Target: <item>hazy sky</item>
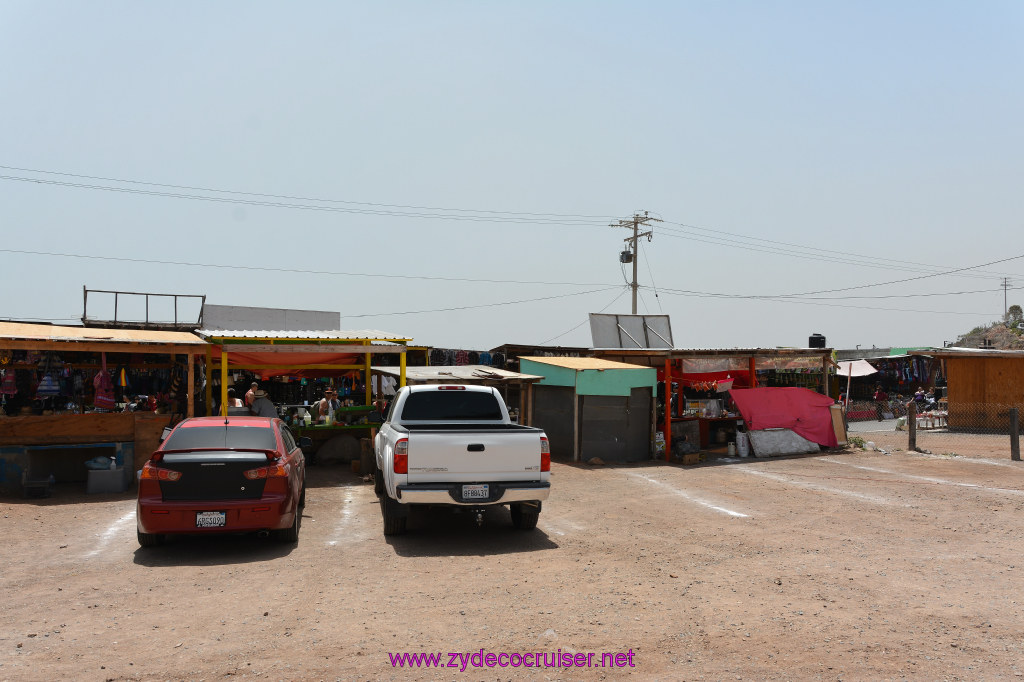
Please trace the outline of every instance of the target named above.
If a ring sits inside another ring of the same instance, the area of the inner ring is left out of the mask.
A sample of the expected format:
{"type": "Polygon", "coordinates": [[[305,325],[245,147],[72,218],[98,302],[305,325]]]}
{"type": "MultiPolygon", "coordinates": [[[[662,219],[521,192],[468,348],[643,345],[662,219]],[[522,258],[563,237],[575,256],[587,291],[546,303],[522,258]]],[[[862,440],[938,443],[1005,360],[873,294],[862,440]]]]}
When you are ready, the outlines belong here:
{"type": "Polygon", "coordinates": [[[414,338],[421,345],[485,349],[506,343],[590,345],[588,312],[630,312],[630,298],[618,257],[627,233],[608,224],[644,209],[663,220],[641,247],[639,312],[670,314],[678,348],[804,346],[810,333],[824,333],[830,347],[938,345],[1003,315],[1003,277],[1010,278],[1009,304],[1023,303],[1024,271],[1024,2],[322,2],[0,2],[0,269],[5,285],[0,318],[72,321],[82,316],[82,288],[206,295],[209,303],[340,311],[343,329],[377,329],[414,338]]]}

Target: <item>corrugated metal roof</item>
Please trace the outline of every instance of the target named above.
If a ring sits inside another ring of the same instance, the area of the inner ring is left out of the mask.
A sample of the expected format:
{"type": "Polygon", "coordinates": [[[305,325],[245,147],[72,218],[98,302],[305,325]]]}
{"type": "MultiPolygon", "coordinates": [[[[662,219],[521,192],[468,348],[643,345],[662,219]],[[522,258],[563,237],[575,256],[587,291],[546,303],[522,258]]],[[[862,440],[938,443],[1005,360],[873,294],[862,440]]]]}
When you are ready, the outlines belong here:
{"type": "MultiPolygon", "coordinates": [[[[483,365],[465,365],[461,366],[410,366],[406,368],[406,381],[456,381],[460,382],[479,381],[534,381],[543,379],[543,376],[519,373],[483,365]]],[[[387,374],[397,378],[400,374],[400,368],[393,366],[374,366],[371,371],[387,374]]]]}
{"type": "Polygon", "coordinates": [[[948,348],[918,351],[914,351],[912,355],[920,355],[944,358],[959,357],[991,357],[1014,358],[1024,358],[1024,350],[1006,349],[972,348],[950,347],[948,348]]]}
{"type": "Polygon", "coordinates": [[[0,339],[39,341],[102,342],[159,344],[170,345],[188,345],[207,346],[206,342],[193,333],[185,332],[86,327],[73,327],[20,323],[0,322],[0,339]]]}
{"type": "Polygon", "coordinates": [[[255,339],[326,340],[371,340],[410,341],[412,338],[378,330],[306,330],[298,331],[276,330],[208,330],[204,329],[196,332],[205,339],[255,339]]]}
{"type": "Polygon", "coordinates": [[[520,357],[519,360],[527,360],[577,370],[597,370],[620,369],[651,369],[647,367],[596,358],[572,357],[544,357],[535,356],[531,357],[520,357]]]}

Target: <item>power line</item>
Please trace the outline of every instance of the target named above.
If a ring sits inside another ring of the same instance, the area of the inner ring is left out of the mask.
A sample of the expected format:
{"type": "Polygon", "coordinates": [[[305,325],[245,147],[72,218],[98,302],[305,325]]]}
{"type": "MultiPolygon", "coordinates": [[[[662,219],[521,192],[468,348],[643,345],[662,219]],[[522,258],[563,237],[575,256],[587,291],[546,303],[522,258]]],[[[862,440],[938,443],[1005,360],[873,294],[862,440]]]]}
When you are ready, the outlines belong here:
{"type": "MultiPolygon", "coordinates": [[[[574,331],[589,321],[589,316],[583,320],[583,321],[566,331],[542,342],[538,345],[545,345],[574,331]]],[[[602,313],[610,307],[622,297],[629,288],[627,285],[620,290],[618,295],[614,298],[608,304],[598,311],[598,313],[602,313]]]]}
{"type": "Polygon", "coordinates": [[[268,266],[252,266],[136,258],[108,256],[0,248],[0,253],[46,256],[155,265],[165,265],[234,270],[317,275],[362,277],[435,281],[479,283],[512,284],[528,284],[554,286],[618,286],[605,282],[558,282],[480,278],[468,278],[437,276],[407,275],[392,273],[385,274],[288,268],[268,266]]]}
{"type": "MultiPolygon", "coordinates": [[[[450,213],[436,212],[415,212],[419,209],[354,208],[339,206],[330,206],[216,196],[91,184],[7,175],[0,175],[0,180],[4,180],[139,195],[243,205],[350,214],[476,222],[551,225],[571,227],[595,227],[601,223],[595,220],[571,217],[562,218],[552,214],[513,214],[503,215],[499,212],[480,211],[472,214],[457,213],[466,209],[452,209],[450,213]]],[[[270,197],[275,195],[262,195],[270,197]]]]}
{"type": "MultiPolygon", "coordinates": [[[[712,240],[704,243],[728,245],[744,243],[724,238],[720,235],[738,238],[745,241],[789,247],[808,253],[835,254],[827,258],[825,262],[837,262],[854,265],[887,269],[895,267],[906,270],[925,272],[947,269],[946,267],[904,260],[892,259],[876,255],[860,255],[848,252],[822,248],[769,239],[671,221],[665,221],[666,229],[672,229],[680,232],[697,231],[703,233],[712,240]],[[927,270],[912,268],[907,266],[918,266],[927,270]]],[[[771,247],[774,250],[766,252],[805,257],[805,255],[771,247]]],[[[971,273],[972,277],[989,277],[996,273],[987,274],[971,273]]],[[[750,247],[746,247],[751,250],[760,250],[750,247]]]]}
{"type": "Polygon", "coordinates": [[[342,315],[341,318],[355,318],[378,317],[400,315],[407,315],[442,312],[448,312],[518,304],[544,301],[601,292],[617,287],[605,287],[586,291],[527,299],[473,305],[421,310],[391,312],[385,313],[369,313],[350,315],[342,315]]]}

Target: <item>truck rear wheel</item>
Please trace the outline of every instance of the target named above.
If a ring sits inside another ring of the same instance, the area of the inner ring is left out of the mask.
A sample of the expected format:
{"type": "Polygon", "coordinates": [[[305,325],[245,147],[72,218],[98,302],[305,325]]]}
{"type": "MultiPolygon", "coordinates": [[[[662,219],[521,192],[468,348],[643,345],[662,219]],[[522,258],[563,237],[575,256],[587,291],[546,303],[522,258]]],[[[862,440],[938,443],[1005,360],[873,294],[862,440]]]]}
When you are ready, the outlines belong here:
{"type": "Polygon", "coordinates": [[[383,530],[385,536],[399,535],[406,531],[407,515],[402,513],[403,510],[397,509],[398,503],[392,500],[385,494],[381,498],[381,505],[383,521],[383,530]]]}
{"type": "Polygon", "coordinates": [[[384,489],[383,474],[379,467],[375,466],[373,475],[374,477],[374,492],[379,497],[384,494],[384,489]]]}
{"type": "Polygon", "coordinates": [[[510,505],[510,509],[513,525],[516,529],[523,530],[531,530],[535,528],[538,522],[540,510],[539,502],[534,505],[516,504],[510,505]]]}

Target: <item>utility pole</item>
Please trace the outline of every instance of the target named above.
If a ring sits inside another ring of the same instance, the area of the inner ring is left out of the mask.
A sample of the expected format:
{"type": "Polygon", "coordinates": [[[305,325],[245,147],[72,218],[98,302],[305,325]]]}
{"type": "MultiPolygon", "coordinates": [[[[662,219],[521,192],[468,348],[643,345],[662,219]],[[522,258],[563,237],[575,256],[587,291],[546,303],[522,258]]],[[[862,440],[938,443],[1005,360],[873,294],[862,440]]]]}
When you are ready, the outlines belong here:
{"type": "Polygon", "coordinates": [[[631,284],[632,294],[632,314],[637,314],[638,280],[638,239],[645,236],[650,243],[654,231],[639,232],[640,226],[646,226],[650,221],[663,222],[662,220],[648,216],[648,212],[644,211],[643,215],[635,214],[629,219],[621,219],[609,226],[616,228],[631,228],[633,232],[632,236],[623,240],[630,245],[630,251],[624,251],[620,256],[620,263],[632,262],[632,280],[631,284]]]}
{"type": "Polygon", "coordinates": [[[1004,277],[1002,283],[1004,291],[1004,317],[1003,319],[1006,323],[1008,314],[1007,299],[1007,291],[1010,285],[1009,277],[1004,277]]]}

